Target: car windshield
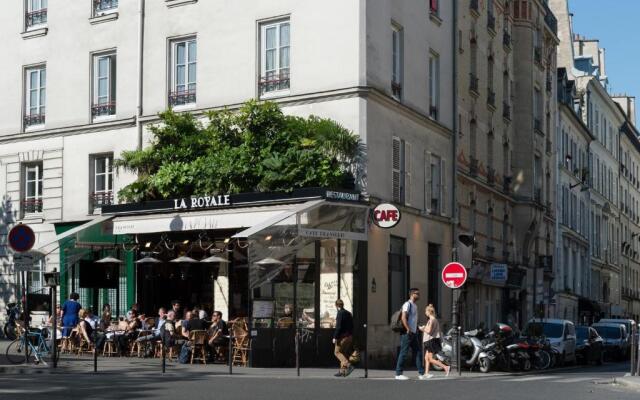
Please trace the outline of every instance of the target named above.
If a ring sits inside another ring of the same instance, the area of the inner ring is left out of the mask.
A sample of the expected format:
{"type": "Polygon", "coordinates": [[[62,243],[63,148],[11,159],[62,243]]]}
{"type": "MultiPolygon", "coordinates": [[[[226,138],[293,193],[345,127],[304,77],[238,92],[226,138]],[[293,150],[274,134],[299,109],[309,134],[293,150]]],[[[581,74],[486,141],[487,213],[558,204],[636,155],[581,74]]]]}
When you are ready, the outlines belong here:
{"type": "Polygon", "coordinates": [[[605,338],[612,339],[620,339],[621,337],[621,332],[620,328],[616,327],[597,326],[595,327],[594,327],[599,334],[601,336],[605,338]]]}
{"type": "Polygon", "coordinates": [[[562,337],[562,325],[554,323],[533,322],[528,324],[526,330],[527,336],[536,337],[543,335],[547,337],[556,338],[562,337]]]}
{"type": "Polygon", "coordinates": [[[586,327],[576,327],[576,333],[578,342],[579,341],[587,340],[589,336],[589,329],[586,327]]]}

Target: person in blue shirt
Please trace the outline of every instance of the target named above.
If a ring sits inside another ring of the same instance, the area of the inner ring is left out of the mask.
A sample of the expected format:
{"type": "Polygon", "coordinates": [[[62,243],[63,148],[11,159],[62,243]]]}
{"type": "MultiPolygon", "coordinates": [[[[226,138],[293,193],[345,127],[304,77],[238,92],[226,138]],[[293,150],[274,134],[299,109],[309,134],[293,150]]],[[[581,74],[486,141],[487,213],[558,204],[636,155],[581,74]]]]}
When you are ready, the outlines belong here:
{"type": "Polygon", "coordinates": [[[78,315],[79,311],[82,307],[78,301],[79,297],[79,294],[74,292],[70,294],[69,299],[63,303],[62,308],[62,321],[63,329],[62,336],[65,337],[71,336],[70,335],[71,330],[76,327],[80,320],[78,315]]]}

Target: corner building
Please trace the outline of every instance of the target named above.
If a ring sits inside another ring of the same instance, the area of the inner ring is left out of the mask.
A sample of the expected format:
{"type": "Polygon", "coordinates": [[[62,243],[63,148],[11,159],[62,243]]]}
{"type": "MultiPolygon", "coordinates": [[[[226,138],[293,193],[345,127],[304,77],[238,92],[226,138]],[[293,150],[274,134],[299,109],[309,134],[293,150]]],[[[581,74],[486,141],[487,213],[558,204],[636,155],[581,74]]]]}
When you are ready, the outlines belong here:
{"type": "MultiPolygon", "coordinates": [[[[136,301],[150,315],[162,301],[150,299],[149,293],[160,293],[159,286],[149,287],[144,283],[164,279],[163,288],[182,288],[173,293],[191,307],[193,290],[183,286],[196,280],[162,259],[162,268],[141,268],[134,262],[143,258],[144,246],[134,240],[149,234],[150,247],[207,238],[220,247],[235,234],[252,226],[251,218],[237,218],[222,231],[213,225],[186,224],[163,226],[163,213],[151,210],[126,233],[116,230],[118,216],[104,212],[120,203],[117,192],[136,178],[111,167],[122,151],[144,147],[149,141],[148,125],[158,121],[157,114],[169,107],[203,117],[206,110],[228,107],[234,109],[251,97],[278,102],[286,113],[300,116],[315,115],[334,119],[360,136],[367,147],[366,182],[359,188],[368,207],[391,201],[402,210],[401,223],[389,231],[370,226],[365,243],[358,248],[358,271],[352,279],[359,292],[352,304],[360,339],[366,322],[370,365],[387,365],[393,358],[398,339],[388,328],[390,315],[402,304],[409,287],[419,287],[423,294],[419,308],[433,302],[447,324],[450,305],[439,281],[441,267],[452,258],[451,233],[453,170],[452,130],[455,113],[452,104],[452,5],[448,1],[302,2],[296,1],[214,2],[201,0],[129,1],[76,1],[71,5],[59,0],[49,0],[49,5],[15,2],[0,15],[0,36],[13,56],[0,59],[0,87],[6,95],[0,103],[0,189],[3,198],[0,228],[0,257],[2,278],[1,307],[19,297],[20,285],[5,235],[15,223],[27,223],[35,229],[40,260],[29,276],[30,292],[44,292],[41,273],[55,269],[61,272],[61,300],[73,290],[80,292],[82,305],[98,310],[108,302],[120,316],[136,301]],[[109,287],[80,287],[80,273],[108,254],[123,261],[109,287]]],[[[222,267],[202,291],[214,292],[209,300],[197,294],[195,300],[223,311],[224,318],[247,317],[252,324],[252,299],[238,282],[246,278],[246,262],[222,267]]],[[[296,310],[296,321],[305,314],[319,320],[322,307],[325,322],[314,327],[315,343],[325,343],[321,329],[331,330],[334,298],[343,293],[313,291],[309,305],[296,310]]],[[[325,355],[325,344],[308,348],[304,362],[333,363],[331,354],[325,355]]],[[[336,237],[325,237],[320,249],[337,257],[344,248],[336,237]]],[[[275,297],[260,310],[279,314],[289,299],[275,297]]],[[[254,365],[290,365],[291,358],[274,359],[266,355],[254,365]]],[[[222,218],[215,210],[206,221],[222,218]]],[[[317,274],[316,288],[325,279],[317,274]]]]}

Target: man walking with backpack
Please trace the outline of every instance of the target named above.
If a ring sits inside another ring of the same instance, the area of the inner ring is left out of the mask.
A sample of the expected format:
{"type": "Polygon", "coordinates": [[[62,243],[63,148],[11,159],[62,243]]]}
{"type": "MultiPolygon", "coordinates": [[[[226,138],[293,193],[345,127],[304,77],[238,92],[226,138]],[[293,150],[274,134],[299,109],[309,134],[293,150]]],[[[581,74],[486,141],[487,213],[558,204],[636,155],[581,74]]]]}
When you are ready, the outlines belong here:
{"type": "Polygon", "coordinates": [[[340,298],[334,303],[337,309],[336,326],[333,337],[333,342],[335,346],[334,350],[334,354],[340,363],[340,370],[333,376],[340,377],[345,377],[351,374],[354,368],[350,363],[348,358],[352,351],[353,319],[352,314],[348,311],[344,309],[344,303],[340,298]]]}
{"type": "Polygon", "coordinates": [[[419,379],[427,379],[424,375],[425,369],[420,340],[418,336],[418,314],[416,302],[420,299],[419,289],[413,287],[409,292],[409,300],[403,304],[400,315],[400,320],[402,324],[400,343],[400,350],[397,362],[395,380],[408,380],[409,378],[403,374],[403,365],[411,347],[413,355],[416,359],[416,364],[419,374],[419,379]]]}

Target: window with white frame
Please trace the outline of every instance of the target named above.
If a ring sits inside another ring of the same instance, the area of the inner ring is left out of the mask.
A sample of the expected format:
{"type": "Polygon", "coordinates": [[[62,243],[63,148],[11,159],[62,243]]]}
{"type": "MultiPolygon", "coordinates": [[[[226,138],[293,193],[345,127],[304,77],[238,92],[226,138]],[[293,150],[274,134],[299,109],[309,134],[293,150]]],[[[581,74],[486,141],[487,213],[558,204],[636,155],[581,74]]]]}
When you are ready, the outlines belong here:
{"type": "Polygon", "coordinates": [[[439,55],[432,52],[429,58],[429,116],[436,120],[438,119],[439,101],[439,86],[440,64],[439,55]]]}
{"type": "Polygon", "coordinates": [[[115,115],[116,107],[116,53],[109,53],[105,54],[93,55],[93,92],[92,117],[96,118],[115,115]]]}
{"type": "Polygon", "coordinates": [[[93,8],[94,16],[96,16],[108,13],[115,12],[118,7],[118,0],[93,0],[93,8]]]}
{"type": "Polygon", "coordinates": [[[260,96],[277,93],[285,92],[290,89],[290,52],[291,42],[290,21],[288,19],[279,21],[261,24],[260,29],[260,55],[261,69],[259,83],[259,88],[260,96]]]}
{"type": "Polygon", "coordinates": [[[392,96],[399,101],[402,97],[403,75],[403,33],[402,28],[398,25],[392,23],[392,67],[391,86],[392,96]]]}
{"type": "Polygon", "coordinates": [[[25,109],[24,124],[25,128],[41,125],[44,125],[45,121],[46,89],[46,66],[37,66],[25,70],[25,109]]]}
{"type": "Polygon", "coordinates": [[[90,205],[93,211],[105,205],[113,204],[113,154],[99,154],[90,156],[91,164],[91,179],[90,186],[91,190],[90,197],[90,205]]]}
{"type": "Polygon", "coordinates": [[[171,52],[171,63],[170,82],[169,105],[170,107],[187,105],[196,103],[196,94],[197,52],[197,39],[192,37],[192,38],[181,39],[172,41],[170,46],[171,52]]]}
{"type": "Polygon", "coordinates": [[[27,28],[36,27],[47,23],[47,0],[26,0],[26,7],[25,24],[27,28]]]}
{"type": "Polygon", "coordinates": [[[32,164],[25,164],[23,167],[23,185],[24,183],[23,191],[22,208],[23,214],[30,214],[42,212],[42,201],[43,171],[42,163],[34,163],[32,164]]]}

